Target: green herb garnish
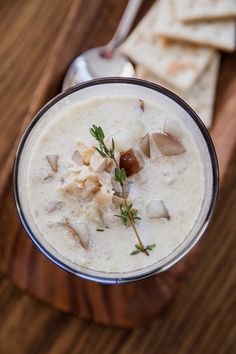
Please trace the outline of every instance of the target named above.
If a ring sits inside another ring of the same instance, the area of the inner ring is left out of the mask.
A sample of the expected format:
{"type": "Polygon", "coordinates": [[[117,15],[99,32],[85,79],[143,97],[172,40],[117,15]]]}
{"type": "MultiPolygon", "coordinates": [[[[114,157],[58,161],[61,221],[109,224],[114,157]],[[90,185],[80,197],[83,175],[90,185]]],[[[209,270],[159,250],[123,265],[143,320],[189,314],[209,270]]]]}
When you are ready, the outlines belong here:
{"type": "Polygon", "coordinates": [[[117,215],[117,213],[115,216],[120,218],[122,222],[125,226],[128,226],[129,222],[129,216],[131,213],[133,221],[137,220],[140,220],[141,218],[136,214],[138,213],[137,209],[133,208],[133,204],[130,204],[126,207],[120,206],[120,214],[117,215]]]}
{"type": "MultiPolygon", "coordinates": [[[[141,252],[143,252],[141,249],[139,244],[135,244],[135,249],[129,254],[132,255],[136,255],[141,252]]],[[[156,244],[150,244],[152,245],[148,245],[145,249],[147,251],[152,251],[156,246],[156,244]]]]}
{"type": "MultiPolygon", "coordinates": [[[[135,225],[135,221],[141,219],[138,215],[138,211],[133,206],[133,204],[129,204],[127,200],[126,186],[126,182],[127,178],[126,173],[124,169],[120,169],[119,165],[115,157],[115,143],[113,138],[111,141],[111,147],[108,147],[104,141],[105,135],[102,128],[94,125],[89,129],[91,134],[97,141],[99,145],[96,149],[101,156],[105,158],[111,158],[114,162],[116,167],[115,168],[114,179],[120,184],[122,191],[122,196],[124,200],[124,206],[120,206],[120,214],[114,215],[121,219],[122,223],[126,226],[131,226],[139,243],[135,245],[135,250],[130,255],[135,255],[142,252],[149,256],[148,251],[152,251],[156,244],[149,245],[145,247],[142,242],[141,238],[135,225]]],[[[97,231],[101,231],[101,229],[97,229],[97,231]]]]}

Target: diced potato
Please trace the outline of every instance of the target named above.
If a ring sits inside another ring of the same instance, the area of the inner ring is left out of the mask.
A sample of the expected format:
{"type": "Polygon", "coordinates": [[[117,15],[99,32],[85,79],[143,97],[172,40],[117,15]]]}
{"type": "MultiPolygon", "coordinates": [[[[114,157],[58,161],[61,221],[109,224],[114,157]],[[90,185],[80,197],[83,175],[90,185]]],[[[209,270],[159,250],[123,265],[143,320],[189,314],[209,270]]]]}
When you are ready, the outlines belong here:
{"type": "Polygon", "coordinates": [[[163,155],[169,156],[178,155],[185,152],[186,151],[184,147],[176,138],[169,134],[157,133],[153,133],[152,136],[155,143],[158,148],[163,155]]]}
{"type": "Polygon", "coordinates": [[[150,158],[150,143],[149,134],[146,134],[143,138],[140,143],[140,149],[145,156],[150,158]]]}
{"type": "Polygon", "coordinates": [[[58,160],[59,156],[54,154],[50,154],[45,156],[47,157],[46,158],[53,172],[56,173],[58,169],[58,160]]]}
{"type": "Polygon", "coordinates": [[[85,211],[86,218],[98,224],[99,225],[103,224],[103,217],[101,209],[98,206],[95,202],[91,202],[87,207],[85,211]]]}
{"type": "Polygon", "coordinates": [[[112,188],[112,177],[111,173],[109,173],[105,171],[103,172],[98,174],[99,181],[100,185],[105,185],[109,187],[110,188],[112,188]]]}
{"type": "Polygon", "coordinates": [[[131,123],[128,123],[126,127],[122,130],[121,130],[116,134],[115,134],[114,138],[116,149],[121,152],[127,151],[139,142],[141,138],[145,135],[146,131],[144,124],[139,120],[136,121],[131,123]]]}
{"type": "Polygon", "coordinates": [[[90,234],[89,228],[87,224],[85,223],[71,223],[70,226],[75,232],[82,246],[83,247],[87,250],[89,247],[91,239],[90,234]]]}
{"type": "Polygon", "coordinates": [[[148,217],[152,219],[155,218],[165,218],[169,220],[170,218],[169,213],[164,204],[163,201],[159,200],[151,200],[146,206],[146,210],[148,217]]]}
{"type": "Polygon", "coordinates": [[[83,165],[83,159],[78,150],[77,150],[73,153],[72,158],[73,162],[74,161],[76,165],[80,166],[83,165]]]}
{"type": "Polygon", "coordinates": [[[125,151],[132,147],[132,135],[130,131],[124,129],[124,130],[119,131],[114,137],[115,145],[116,149],[121,152],[121,151],[125,151]]]}

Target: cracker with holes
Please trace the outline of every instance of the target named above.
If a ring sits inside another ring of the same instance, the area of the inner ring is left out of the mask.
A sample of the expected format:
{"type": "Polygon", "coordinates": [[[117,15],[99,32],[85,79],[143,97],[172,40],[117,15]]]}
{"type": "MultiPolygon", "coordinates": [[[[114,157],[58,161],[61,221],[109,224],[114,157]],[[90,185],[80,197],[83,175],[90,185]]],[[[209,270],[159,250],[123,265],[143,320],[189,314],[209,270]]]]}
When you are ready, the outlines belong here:
{"type": "Polygon", "coordinates": [[[193,86],[199,76],[205,68],[213,55],[214,51],[210,48],[198,47],[187,44],[181,44],[170,41],[166,41],[158,36],[153,36],[152,29],[154,25],[159,17],[159,2],[156,2],[148,13],[137,27],[124,43],[121,47],[121,51],[137,64],[139,64],[152,69],[153,73],[177,89],[182,90],[186,90],[193,86]]]}
{"type": "Polygon", "coordinates": [[[158,37],[161,36],[174,40],[178,40],[192,43],[200,45],[204,45],[220,49],[226,51],[230,52],[235,50],[235,20],[224,20],[212,22],[213,21],[208,21],[200,23],[186,25],[177,20],[176,19],[176,15],[175,0],[160,0],[160,15],[159,15],[155,25],[155,32],[158,37]]]}
{"type": "Polygon", "coordinates": [[[236,0],[184,0],[178,1],[180,0],[175,0],[176,14],[177,19],[185,23],[197,22],[209,20],[215,20],[236,19],[236,0]]]}
{"type": "Polygon", "coordinates": [[[141,66],[137,66],[137,76],[142,79],[154,82],[172,91],[178,95],[192,107],[202,120],[207,127],[210,128],[212,124],[214,102],[218,73],[219,69],[220,55],[216,52],[215,52],[209,64],[191,90],[184,92],[180,90],[177,90],[167,83],[156,76],[151,72],[141,66]]]}

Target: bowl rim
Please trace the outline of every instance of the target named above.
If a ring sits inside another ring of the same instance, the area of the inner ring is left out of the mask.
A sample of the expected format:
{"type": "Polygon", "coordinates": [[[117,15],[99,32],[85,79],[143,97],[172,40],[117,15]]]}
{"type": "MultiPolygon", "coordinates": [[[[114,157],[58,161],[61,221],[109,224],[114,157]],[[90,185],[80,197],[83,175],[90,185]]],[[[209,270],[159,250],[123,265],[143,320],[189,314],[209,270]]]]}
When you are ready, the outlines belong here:
{"type": "Polygon", "coordinates": [[[187,103],[174,93],[163,87],[154,83],[135,78],[130,78],[111,77],[96,79],[84,82],[74,86],[58,94],[43,106],[35,115],[23,133],[16,152],[13,171],[13,189],[16,208],[22,225],[29,237],[39,250],[50,260],[55,264],[64,270],[85,279],[105,284],[118,284],[141,280],[166,270],[172,266],[185,256],[192,248],[204,233],[209,223],[215,208],[219,187],[219,167],[216,152],[210,135],[207,129],[199,117],[187,103]],[[212,170],[212,183],[213,181],[211,201],[205,220],[196,234],[175,257],[164,264],[150,271],[150,270],[139,275],[133,275],[121,277],[108,277],[84,273],[80,270],[74,268],[63,262],[50,252],[47,249],[38,239],[31,229],[24,214],[23,209],[21,205],[18,186],[18,175],[21,157],[22,152],[29,135],[36,124],[52,106],[65,97],[73,93],[95,85],[102,85],[105,84],[131,84],[141,86],[161,93],[173,100],[184,109],[197,125],[206,143],[210,158],[212,170]]]}

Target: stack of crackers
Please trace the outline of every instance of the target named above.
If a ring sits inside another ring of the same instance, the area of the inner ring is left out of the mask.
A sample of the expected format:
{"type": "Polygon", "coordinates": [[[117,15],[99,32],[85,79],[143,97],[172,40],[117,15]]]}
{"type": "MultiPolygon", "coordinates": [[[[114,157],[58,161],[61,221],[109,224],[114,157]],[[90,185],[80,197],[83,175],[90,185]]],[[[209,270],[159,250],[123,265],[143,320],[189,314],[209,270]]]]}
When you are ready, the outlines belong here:
{"type": "Polygon", "coordinates": [[[136,65],[136,71],[139,78],[154,82],[174,92],[186,101],[197,113],[208,128],[212,125],[212,121],[215,93],[219,68],[220,57],[219,50],[231,52],[235,50],[236,36],[235,26],[236,10],[236,0],[158,0],[124,43],[121,48],[122,52],[128,56],[136,65]]]}

